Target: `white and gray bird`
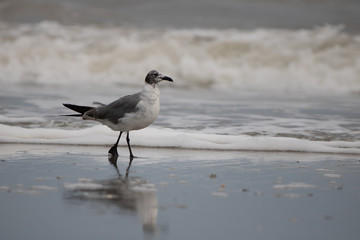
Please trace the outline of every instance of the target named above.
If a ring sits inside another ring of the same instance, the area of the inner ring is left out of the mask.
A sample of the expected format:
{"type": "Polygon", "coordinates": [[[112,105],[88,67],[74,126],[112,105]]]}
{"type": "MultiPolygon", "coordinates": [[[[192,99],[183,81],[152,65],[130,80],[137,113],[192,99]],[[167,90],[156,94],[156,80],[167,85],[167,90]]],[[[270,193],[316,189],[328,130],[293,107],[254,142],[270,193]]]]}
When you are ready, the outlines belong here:
{"type": "Polygon", "coordinates": [[[154,122],[159,114],[160,107],[159,98],[160,94],[157,84],[164,80],[174,82],[170,77],[162,75],[158,70],[151,70],[147,75],[145,79],[145,85],[142,91],[135,94],[122,97],[107,105],[101,103],[99,107],[80,106],[71,104],[62,104],[66,107],[80,114],[65,115],[68,116],[74,116],[81,117],[85,120],[95,120],[107,126],[115,131],[121,131],[116,142],[108,152],[113,156],[118,156],[117,147],[120,139],[123,132],[127,132],[127,136],[126,138],[131,160],[132,160],[134,156],[131,149],[130,144],[129,132],[133,130],[137,130],[145,128],[154,122]]]}

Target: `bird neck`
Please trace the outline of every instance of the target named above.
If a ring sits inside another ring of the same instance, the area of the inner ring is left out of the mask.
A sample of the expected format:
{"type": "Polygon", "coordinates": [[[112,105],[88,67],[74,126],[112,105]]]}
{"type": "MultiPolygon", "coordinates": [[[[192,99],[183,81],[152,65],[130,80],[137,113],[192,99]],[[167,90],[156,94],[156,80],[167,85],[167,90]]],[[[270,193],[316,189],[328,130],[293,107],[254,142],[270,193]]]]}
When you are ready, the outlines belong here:
{"type": "Polygon", "coordinates": [[[154,88],[157,88],[158,86],[157,82],[145,82],[145,87],[148,86],[150,86],[154,88]]]}
{"type": "Polygon", "coordinates": [[[142,92],[144,96],[145,95],[150,96],[159,97],[160,93],[159,89],[158,88],[157,84],[145,84],[145,85],[142,92]]]}

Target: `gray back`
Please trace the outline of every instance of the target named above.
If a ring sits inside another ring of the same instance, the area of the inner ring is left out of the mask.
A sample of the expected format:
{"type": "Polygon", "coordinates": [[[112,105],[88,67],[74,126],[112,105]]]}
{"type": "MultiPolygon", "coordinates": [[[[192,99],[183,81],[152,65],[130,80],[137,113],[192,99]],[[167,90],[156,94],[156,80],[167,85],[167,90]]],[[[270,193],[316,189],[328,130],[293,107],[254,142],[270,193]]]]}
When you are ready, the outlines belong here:
{"type": "Polygon", "coordinates": [[[138,111],[138,107],[135,106],[140,102],[141,98],[140,97],[140,92],[135,94],[125,96],[107,105],[103,106],[90,110],[84,114],[88,115],[86,116],[92,117],[96,119],[105,119],[110,121],[115,124],[117,124],[119,119],[123,118],[126,113],[130,113],[138,111]]]}

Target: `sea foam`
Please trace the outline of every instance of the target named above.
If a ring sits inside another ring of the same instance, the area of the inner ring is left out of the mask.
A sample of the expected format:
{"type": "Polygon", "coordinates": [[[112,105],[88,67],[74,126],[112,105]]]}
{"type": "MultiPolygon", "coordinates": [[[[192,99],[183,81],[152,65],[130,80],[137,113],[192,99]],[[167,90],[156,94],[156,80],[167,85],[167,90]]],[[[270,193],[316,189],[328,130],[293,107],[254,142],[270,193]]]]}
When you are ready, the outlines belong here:
{"type": "MultiPolygon", "coordinates": [[[[360,154],[360,142],[338,142],[312,141],[304,139],[264,136],[224,135],[189,132],[171,129],[150,127],[142,130],[130,132],[133,146],[169,148],[202,149],[244,151],[264,151],[285,152],[283,151],[298,152],[331,153],[360,154]]],[[[110,145],[115,142],[118,133],[112,131],[105,126],[97,125],[87,128],[74,130],[35,128],[24,128],[17,126],[9,126],[0,124],[0,131],[2,134],[0,137],[0,143],[20,143],[43,144],[80,145],[110,145]]],[[[119,145],[126,144],[124,140],[119,145]]]]}

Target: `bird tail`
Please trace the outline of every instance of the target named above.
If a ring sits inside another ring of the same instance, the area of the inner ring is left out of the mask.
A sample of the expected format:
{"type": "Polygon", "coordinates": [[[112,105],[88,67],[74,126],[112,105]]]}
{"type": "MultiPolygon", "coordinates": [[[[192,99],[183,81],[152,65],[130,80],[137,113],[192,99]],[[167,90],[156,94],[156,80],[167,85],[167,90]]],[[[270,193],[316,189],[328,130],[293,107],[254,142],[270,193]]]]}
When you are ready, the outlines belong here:
{"type": "Polygon", "coordinates": [[[62,104],[66,107],[74,111],[79,113],[80,114],[76,114],[64,115],[62,116],[72,116],[79,117],[83,116],[84,113],[92,109],[94,109],[94,107],[85,106],[81,106],[70,104],[62,104]]]}

